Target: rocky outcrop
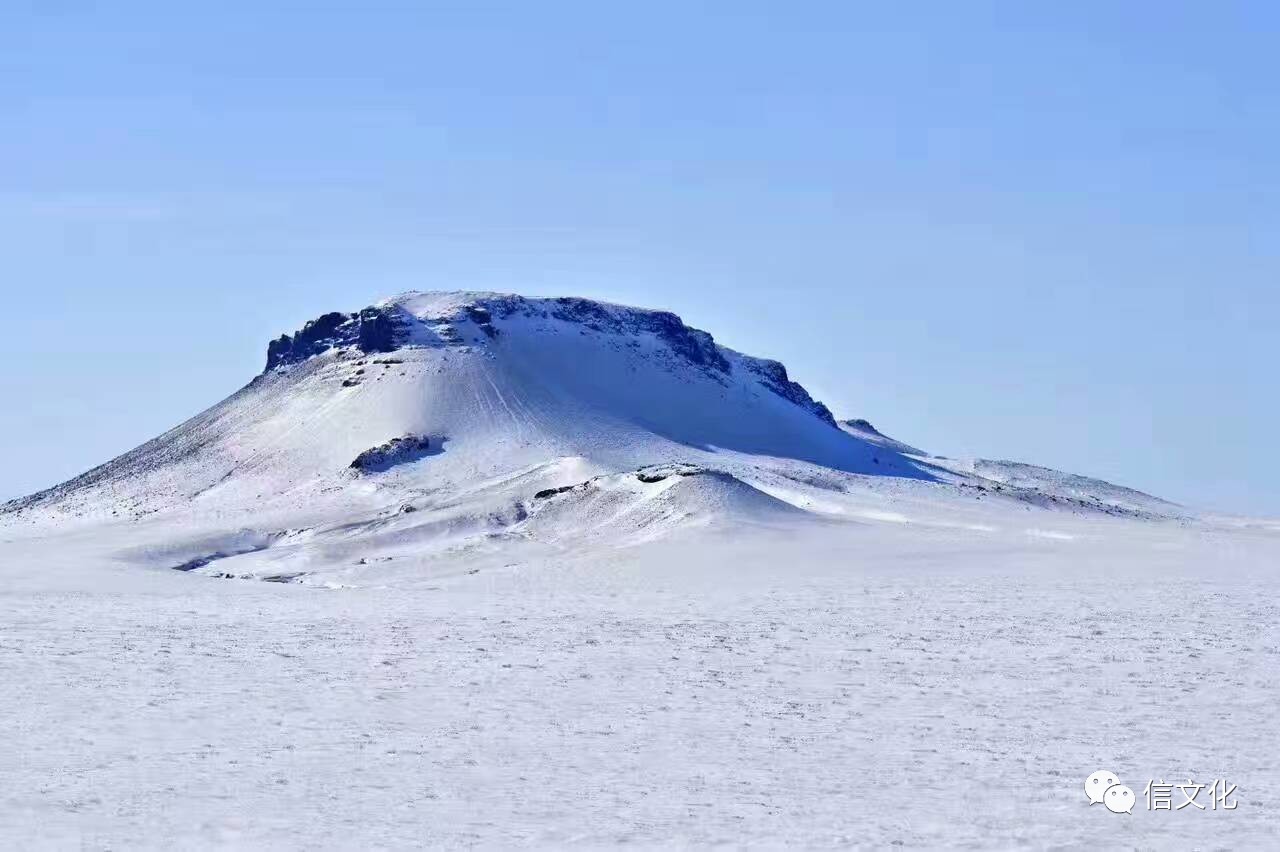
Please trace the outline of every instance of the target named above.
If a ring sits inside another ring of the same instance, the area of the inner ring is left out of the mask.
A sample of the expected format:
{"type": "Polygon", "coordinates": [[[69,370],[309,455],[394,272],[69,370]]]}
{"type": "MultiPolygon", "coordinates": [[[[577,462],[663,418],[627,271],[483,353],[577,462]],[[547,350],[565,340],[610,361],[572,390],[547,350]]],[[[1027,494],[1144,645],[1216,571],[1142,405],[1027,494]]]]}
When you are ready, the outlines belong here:
{"type": "Polygon", "coordinates": [[[364,451],[353,460],[348,467],[362,473],[381,472],[397,465],[418,460],[438,450],[429,437],[416,435],[405,435],[364,451]]]}
{"type": "Polygon", "coordinates": [[[643,483],[650,484],[663,481],[673,476],[683,477],[696,476],[707,472],[705,468],[685,463],[674,463],[646,467],[635,472],[636,478],[643,483]]]}
{"type": "Polygon", "coordinates": [[[399,346],[402,323],[392,310],[373,307],[367,307],[361,311],[358,317],[357,345],[364,353],[393,351],[399,346]]]}
{"type": "Polygon", "coordinates": [[[749,370],[758,376],[765,387],[787,400],[811,412],[834,428],[838,428],[832,413],[824,404],[813,399],[802,385],[790,380],[785,366],[777,361],[743,356],[743,362],[749,370]]]}
{"type": "Polygon", "coordinates": [[[591,482],[585,482],[572,485],[543,489],[538,491],[533,495],[535,500],[543,500],[559,494],[565,493],[576,490],[583,490],[590,486],[591,482]]]}
{"type": "Polygon", "coordinates": [[[696,365],[722,373],[730,372],[731,366],[709,333],[689,327],[675,313],[613,307],[585,299],[564,297],[553,300],[556,307],[552,315],[564,321],[579,323],[597,331],[623,333],[651,333],[663,340],[675,354],[696,365]]]}
{"type": "Polygon", "coordinates": [[[869,421],[863,418],[854,418],[841,421],[845,424],[855,429],[876,435],[883,435],[869,421]]]}
{"type": "Polygon", "coordinates": [[[404,321],[395,308],[368,307],[357,313],[348,314],[332,312],[310,321],[292,336],[286,334],[270,342],[267,353],[266,371],[301,361],[335,348],[354,347],[366,353],[391,351],[398,347],[403,333],[404,321]]]}
{"type": "Polygon", "coordinates": [[[497,330],[492,321],[492,316],[489,310],[483,307],[476,305],[472,305],[467,307],[465,311],[469,319],[485,334],[491,338],[497,337],[497,330]]]}

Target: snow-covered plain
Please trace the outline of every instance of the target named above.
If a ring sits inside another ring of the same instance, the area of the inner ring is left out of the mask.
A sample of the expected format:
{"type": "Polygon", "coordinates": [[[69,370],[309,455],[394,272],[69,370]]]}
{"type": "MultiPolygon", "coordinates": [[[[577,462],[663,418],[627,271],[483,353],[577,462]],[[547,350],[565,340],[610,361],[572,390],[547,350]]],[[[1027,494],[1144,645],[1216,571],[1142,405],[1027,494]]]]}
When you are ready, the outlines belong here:
{"type": "Polygon", "coordinates": [[[941,459],[830,416],[776,371],[646,311],[480,294],[416,294],[383,304],[398,320],[395,340],[369,352],[350,345],[345,326],[193,421],[77,481],[7,507],[0,521],[0,706],[9,740],[0,754],[0,844],[7,848],[383,848],[581,844],[1034,848],[1270,848],[1280,828],[1278,523],[1206,517],[1125,488],[1014,463],[941,459]],[[1112,813],[1086,803],[1082,781],[1098,768],[1113,771],[1140,796],[1148,779],[1237,783],[1236,810],[1112,813]]]}

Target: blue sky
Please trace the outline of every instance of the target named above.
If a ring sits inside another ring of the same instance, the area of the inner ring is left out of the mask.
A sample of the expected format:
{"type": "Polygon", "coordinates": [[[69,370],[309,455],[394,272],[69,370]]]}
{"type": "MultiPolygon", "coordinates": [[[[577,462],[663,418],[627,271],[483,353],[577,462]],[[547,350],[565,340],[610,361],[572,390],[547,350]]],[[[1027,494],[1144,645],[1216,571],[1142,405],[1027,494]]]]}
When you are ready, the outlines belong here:
{"type": "Polygon", "coordinates": [[[233,391],[261,369],[267,340],[328,309],[354,309],[400,289],[491,288],[537,295],[586,295],[673,310],[734,348],[777,358],[841,416],[865,416],[889,433],[940,454],[1014,458],[1096,475],[1201,506],[1280,515],[1280,455],[1275,451],[1280,179],[1280,13],[1261,3],[542,3],[89,3],[6,3],[0,13],[0,252],[3,262],[0,495],[14,496],[63,479],[148,439],[233,391]]]}

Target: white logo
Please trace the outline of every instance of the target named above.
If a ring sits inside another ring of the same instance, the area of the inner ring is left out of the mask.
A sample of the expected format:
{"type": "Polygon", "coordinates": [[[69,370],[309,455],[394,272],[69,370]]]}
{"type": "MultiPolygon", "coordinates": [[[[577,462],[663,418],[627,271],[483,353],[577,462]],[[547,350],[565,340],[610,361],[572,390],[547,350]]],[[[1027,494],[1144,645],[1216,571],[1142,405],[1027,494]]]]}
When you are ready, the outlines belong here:
{"type": "Polygon", "coordinates": [[[1113,813],[1131,813],[1135,802],[1134,794],[1130,788],[1121,784],[1115,784],[1107,789],[1104,803],[1106,808],[1113,813]]]}
{"type": "Polygon", "coordinates": [[[1118,778],[1115,773],[1103,770],[1099,770],[1091,774],[1085,781],[1085,791],[1091,805],[1104,802],[1105,791],[1110,787],[1119,784],[1118,778]]]}
{"type": "Polygon", "coordinates": [[[1091,774],[1085,781],[1085,791],[1090,804],[1104,803],[1105,808],[1113,813],[1131,813],[1135,802],[1135,797],[1131,788],[1119,783],[1117,774],[1104,770],[1100,770],[1091,774]]]}

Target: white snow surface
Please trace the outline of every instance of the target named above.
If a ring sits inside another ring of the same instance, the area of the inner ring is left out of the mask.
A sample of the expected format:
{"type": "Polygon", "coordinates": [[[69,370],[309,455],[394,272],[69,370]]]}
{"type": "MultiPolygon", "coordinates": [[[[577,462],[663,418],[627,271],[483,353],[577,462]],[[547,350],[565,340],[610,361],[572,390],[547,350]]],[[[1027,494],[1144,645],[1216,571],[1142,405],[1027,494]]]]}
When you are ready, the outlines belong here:
{"type": "Polygon", "coordinates": [[[408,294],[379,304],[403,319],[394,352],[337,347],[270,371],[207,412],[88,475],[6,507],[0,518],[0,706],[12,739],[0,756],[0,845],[6,848],[417,848],[423,846],[644,846],[1269,848],[1280,828],[1278,522],[1212,517],[1107,483],[1013,462],[947,460],[827,418],[767,365],[642,309],[484,293],[408,294]],[[1083,778],[1105,767],[1141,795],[1147,779],[1237,783],[1236,811],[1112,814],[1085,801],[1083,778]],[[353,470],[356,457],[381,446],[376,466],[353,470]]]}

